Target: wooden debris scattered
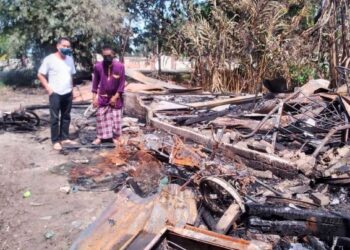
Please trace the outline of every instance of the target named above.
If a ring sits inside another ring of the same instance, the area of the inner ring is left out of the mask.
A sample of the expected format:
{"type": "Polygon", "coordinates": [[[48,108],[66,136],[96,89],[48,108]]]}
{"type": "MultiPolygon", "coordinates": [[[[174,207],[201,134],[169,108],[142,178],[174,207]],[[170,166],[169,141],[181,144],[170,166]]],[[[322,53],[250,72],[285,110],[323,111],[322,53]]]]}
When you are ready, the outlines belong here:
{"type": "Polygon", "coordinates": [[[275,233],[284,236],[302,236],[306,235],[323,236],[349,236],[349,218],[344,216],[318,209],[309,210],[305,209],[296,209],[289,207],[284,207],[272,205],[249,204],[247,213],[250,217],[249,222],[249,227],[258,229],[265,233],[275,233]],[[277,220],[272,218],[279,218],[277,220]]]}
{"type": "Polygon", "coordinates": [[[174,145],[171,152],[170,156],[169,161],[172,164],[183,166],[192,167],[199,169],[202,164],[201,164],[203,157],[207,156],[198,149],[190,148],[191,147],[185,145],[178,136],[174,136],[174,145]]]}
{"type": "Polygon", "coordinates": [[[221,250],[227,249],[234,250],[255,249],[268,250],[272,250],[272,246],[270,244],[255,240],[248,241],[246,240],[230,237],[220,234],[216,233],[206,230],[189,226],[184,227],[186,228],[175,228],[169,227],[164,229],[146,246],[145,250],[155,250],[160,248],[162,242],[169,240],[174,243],[177,249],[216,249],[221,250]]]}
{"type": "MultiPolygon", "coordinates": [[[[205,249],[215,246],[215,249],[271,249],[287,239],[282,236],[298,236],[298,242],[321,246],[320,242],[328,246],[331,237],[349,237],[349,215],[343,211],[335,212],[337,208],[348,204],[348,188],[350,184],[350,169],[348,163],[350,159],[349,135],[350,101],[348,96],[340,96],[328,89],[330,82],[321,80],[311,81],[295,93],[237,96],[197,92],[201,89],[188,89],[174,84],[151,78],[133,70],[127,70],[127,76],[143,83],[128,87],[133,91],[125,93],[125,114],[139,119],[125,119],[123,132],[128,143],[117,147],[114,152],[101,155],[102,161],[89,160],[82,166],[83,162],[75,161],[73,165],[62,167],[68,172],[73,189],[98,190],[102,186],[117,193],[116,201],[74,242],[72,249],[158,249],[163,246],[179,249],[205,249]],[[254,239],[259,238],[268,241],[268,235],[276,235],[271,238],[274,246],[254,239]],[[228,235],[242,235],[249,240],[237,239],[228,235]]],[[[93,146],[87,145],[65,146],[64,150],[109,148],[115,145],[93,146]]]]}
{"type": "Polygon", "coordinates": [[[231,204],[220,219],[216,226],[216,230],[215,231],[222,234],[226,234],[236,221],[241,215],[241,209],[239,205],[237,204],[231,204]]]}
{"type": "Polygon", "coordinates": [[[157,195],[151,196],[147,198],[141,198],[128,189],[124,189],[119,192],[116,199],[90,227],[81,234],[77,240],[73,243],[72,250],[104,249],[108,250],[115,249],[144,249],[161,230],[167,225],[182,228],[187,224],[193,224],[197,216],[197,209],[194,194],[189,190],[180,191],[180,186],[174,185],[168,185],[157,195]],[[115,225],[111,227],[110,220],[115,221],[115,225]]]}
{"type": "Polygon", "coordinates": [[[329,205],[330,201],[329,197],[326,195],[322,193],[318,192],[316,193],[312,193],[311,195],[311,199],[314,200],[315,203],[320,205],[323,206],[329,205]]]}
{"type": "Polygon", "coordinates": [[[165,82],[160,80],[145,76],[145,75],[138,71],[128,68],[126,68],[125,71],[126,76],[135,80],[153,87],[154,88],[159,88],[178,89],[183,89],[185,88],[175,84],[165,82]]]}
{"type": "MultiPolygon", "coordinates": [[[[203,102],[193,103],[189,103],[188,105],[193,108],[197,109],[204,108],[212,108],[223,105],[230,104],[242,104],[247,102],[251,102],[255,100],[257,96],[253,95],[248,95],[246,96],[241,96],[225,99],[203,102]]],[[[260,98],[260,97],[261,96],[257,97],[260,98]]]]}

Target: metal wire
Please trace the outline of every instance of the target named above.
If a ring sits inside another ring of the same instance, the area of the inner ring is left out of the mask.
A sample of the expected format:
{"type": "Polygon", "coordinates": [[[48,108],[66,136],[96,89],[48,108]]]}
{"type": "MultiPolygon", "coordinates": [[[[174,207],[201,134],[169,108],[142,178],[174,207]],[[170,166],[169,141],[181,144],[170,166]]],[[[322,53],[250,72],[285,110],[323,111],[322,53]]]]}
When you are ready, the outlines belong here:
{"type": "MultiPolygon", "coordinates": [[[[286,113],[291,117],[292,121],[287,127],[279,127],[279,139],[286,136],[285,134],[293,135],[291,139],[301,142],[304,145],[299,149],[302,150],[307,145],[312,145],[314,140],[322,140],[332,128],[347,124],[345,117],[342,117],[342,111],[337,100],[333,101],[319,101],[319,100],[305,95],[301,93],[302,97],[309,102],[301,104],[300,102],[292,103],[285,103],[285,110],[290,110],[286,113]],[[315,110],[322,110],[318,112],[315,110]],[[309,122],[311,118],[312,122],[309,122]]],[[[337,134],[337,138],[333,138],[335,142],[340,141],[339,134],[337,134]]]]}
{"type": "Polygon", "coordinates": [[[338,72],[339,81],[337,81],[337,86],[339,87],[344,84],[348,87],[347,88],[348,94],[350,94],[349,81],[348,83],[350,76],[350,68],[343,67],[341,66],[336,67],[336,68],[338,72]]]}

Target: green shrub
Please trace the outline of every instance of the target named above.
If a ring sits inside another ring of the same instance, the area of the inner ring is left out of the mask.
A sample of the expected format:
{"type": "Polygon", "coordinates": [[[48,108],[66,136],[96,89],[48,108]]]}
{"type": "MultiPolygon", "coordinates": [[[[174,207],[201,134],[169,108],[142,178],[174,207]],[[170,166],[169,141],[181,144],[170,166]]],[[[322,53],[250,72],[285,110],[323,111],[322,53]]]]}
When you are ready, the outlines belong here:
{"type": "Polygon", "coordinates": [[[289,67],[289,71],[291,78],[292,84],[296,86],[301,86],[306,83],[309,79],[314,77],[315,73],[315,70],[312,68],[308,66],[293,65],[289,67]]]}

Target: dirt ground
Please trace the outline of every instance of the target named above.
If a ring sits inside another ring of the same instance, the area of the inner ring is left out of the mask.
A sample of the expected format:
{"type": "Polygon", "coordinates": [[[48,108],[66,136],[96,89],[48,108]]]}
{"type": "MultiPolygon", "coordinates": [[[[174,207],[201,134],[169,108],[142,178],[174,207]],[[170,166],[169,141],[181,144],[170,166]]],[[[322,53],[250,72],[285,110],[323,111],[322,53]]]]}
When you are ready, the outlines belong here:
{"type": "MultiPolygon", "coordinates": [[[[46,127],[36,133],[12,133],[0,131],[0,249],[68,249],[80,232],[84,229],[114,200],[115,194],[111,192],[86,192],[82,191],[66,194],[60,191],[60,187],[69,186],[67,177],[56,175],[50,172],[51,168],[68,161],[81,158],[89,152],[80,151],[67,155],[63,155],[53,150],[49,139],[39,144],[37,139],[49,137],[49,129],[46,127]],[[23,193],[30,190],[31,194],[30,198],[23,198],[23,193]],[[48,232],[53,232],[53,237],[49,239],[44,238],[48,232]]],[[[0,111],[11,111],[20,107],[20,105],[47,104],[47,97],[42,90],[14,90],[6,88],[0,88],[0,111]]]]}

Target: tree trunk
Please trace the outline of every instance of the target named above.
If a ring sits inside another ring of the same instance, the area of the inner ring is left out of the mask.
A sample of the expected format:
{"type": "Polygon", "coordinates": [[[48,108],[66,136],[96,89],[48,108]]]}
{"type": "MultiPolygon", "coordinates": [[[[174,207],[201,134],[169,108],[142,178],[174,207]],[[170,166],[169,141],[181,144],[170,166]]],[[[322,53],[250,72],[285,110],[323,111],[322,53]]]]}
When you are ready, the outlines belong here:
{"type": "Polygon", "coordinates": [[[124,43],[123,42],[123,37],[121,36],[120,35],[119,39],[121,47],[121,49],[119,51],[119,61],[122,63],[124,63],[125,47],[124,43]]]}
{"type": "Polygon", "coordinates": [[[21,67],[23,68],[27,68],[27,58],[25,54],[22,54],[20,58],[21,62],[21,67]]]}
{"type": "Polygon", "coordinates": [[[330,59],[329,57],[330,65],[330,71],[331,87],[335,88],[336,86],[337,88],[337,75],[336,68],[337,64],[336,37],[335,31],[336,29],[336,8],[335,1],[333,0],[331,8],[333,8],[332,15],[330,19],[329,25],[331,34],[330,35],[329,39],[330,53],[330,59]]]}
{"type": "Polygon", "coordinates": [[[161,41],[158,37],[157,49],[158,65],[158,75],[161,75],[161,41]]]}
{"type": "Polygon", "coordinates": [[[348,22],[348,20],[346,20],[347,13],[346,12],[346,3],[343,3],[341,7],[341,17],[342,35],[343,50],[342,57],[342,62],[343,62],[349,57],[348,48],[347,39],[348,35],[348,31],[346,27],[346,22],[348,22]]]}

